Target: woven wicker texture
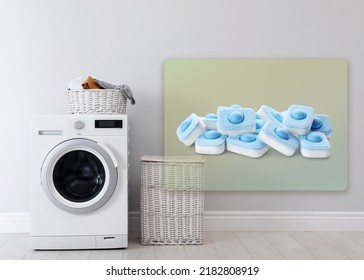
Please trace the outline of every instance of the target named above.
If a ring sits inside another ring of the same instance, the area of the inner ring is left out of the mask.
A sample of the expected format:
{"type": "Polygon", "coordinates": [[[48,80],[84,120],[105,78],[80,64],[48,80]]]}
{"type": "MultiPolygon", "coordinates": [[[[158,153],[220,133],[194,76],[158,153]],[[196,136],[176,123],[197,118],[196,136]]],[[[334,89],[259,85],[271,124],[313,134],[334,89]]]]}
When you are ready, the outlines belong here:
{"type": "Polygon", "coordinates": [[[72,114],[126,114],[126,110],[127,100],[120,90],[104,89],[89,89],[85,90],[74,90],[66,91],[67,98],[68,102],[69,113],[72,114]]]}
{"type": "Polygon", "coordinates": [[[159,157],[143,156],[141,163],[141,243],[150,245],[185,244],[203,244],[204,233],[203,222],[204,200],[204,184],[205,180],[204,163],[204,157],[159,157]]]}

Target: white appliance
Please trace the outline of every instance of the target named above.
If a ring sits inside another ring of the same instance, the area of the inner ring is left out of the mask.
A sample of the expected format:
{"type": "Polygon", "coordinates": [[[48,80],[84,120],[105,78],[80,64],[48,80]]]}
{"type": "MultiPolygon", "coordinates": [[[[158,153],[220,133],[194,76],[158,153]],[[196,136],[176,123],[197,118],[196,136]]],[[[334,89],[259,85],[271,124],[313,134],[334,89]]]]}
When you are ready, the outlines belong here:
{"type": "Polygon", "coordinates": [[[84,249],[107,248],[126,248],[128,244],[128,160],[127,115],[48,115],[32,117],[32,187],[31,210],[31,240],[33,249],[84,249]]]}

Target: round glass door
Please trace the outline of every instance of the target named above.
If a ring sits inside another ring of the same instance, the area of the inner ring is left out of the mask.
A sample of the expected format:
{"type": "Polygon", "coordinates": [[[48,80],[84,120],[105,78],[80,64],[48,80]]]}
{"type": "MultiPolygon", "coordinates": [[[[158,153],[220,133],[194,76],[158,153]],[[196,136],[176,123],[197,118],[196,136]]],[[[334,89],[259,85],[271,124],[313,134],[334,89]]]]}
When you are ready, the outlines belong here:
{"type": "Polygon", "coordinates": [[[106,173],[102,163],[95,155],[87,151],[79,150],[75,151],[69,152],[59,159],[55,165],[53,172],[53,178],[54,186],[61,196],[68,200],[75,202],[84,202],[92,199],[98,195],[104,186],[106,173]]]}
{"type": "Polygon", "coordinates": [[[76,213],[82,213],[91,212],[103,206],[111,197],[116,187],[117,181],[117,167],[113,159],[114,157],[108,149],[94,141],[87,139],[73,139],[62,142],[52,149],[44,161],[41,173],[41,178],[42,186],[49,199],[58,207],[69,212],[76,213]]]}

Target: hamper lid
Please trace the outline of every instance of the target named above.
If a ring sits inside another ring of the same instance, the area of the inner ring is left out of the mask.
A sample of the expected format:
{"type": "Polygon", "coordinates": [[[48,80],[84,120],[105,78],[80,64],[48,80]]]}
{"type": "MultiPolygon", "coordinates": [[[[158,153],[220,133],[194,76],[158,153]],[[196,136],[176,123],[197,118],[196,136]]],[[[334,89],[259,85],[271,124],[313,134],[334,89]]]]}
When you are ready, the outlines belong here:
{"type": "Polygon", "coordinates": [[[205,157],[203,156],[159,156],[145,155],[141,157],[141,161],[144,162],[153,162],[172,163],[205,163],[205,157]]]}

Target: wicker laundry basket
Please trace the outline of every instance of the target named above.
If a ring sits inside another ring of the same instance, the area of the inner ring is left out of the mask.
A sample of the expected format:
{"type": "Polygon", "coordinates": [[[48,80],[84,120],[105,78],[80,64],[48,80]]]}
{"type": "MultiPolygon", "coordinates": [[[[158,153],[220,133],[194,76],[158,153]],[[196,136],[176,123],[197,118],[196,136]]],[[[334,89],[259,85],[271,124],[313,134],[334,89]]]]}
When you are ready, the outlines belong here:
{"type": "Polygon", "coordinates": [[[204,188],[205,180],[204,157],[200,156],[174,157],[150,156],[143,156],[141,159],[141,243],[147,245],[165,245],[188,244],[203,244],[204,238],[203,212],[204,210],[204,188]]]}
{"type": "Polygon", "coordinates": [[[86,89],[84,90],[72,90],[66,91],[67,98],[68,102],[69,113],[72,114],[126,114],[127,99],[120,90],[106,89],[86,89]]]}

